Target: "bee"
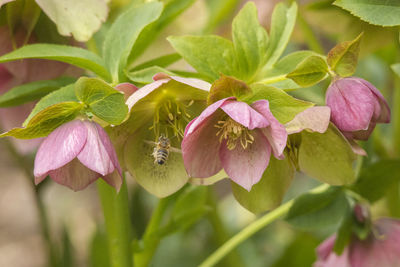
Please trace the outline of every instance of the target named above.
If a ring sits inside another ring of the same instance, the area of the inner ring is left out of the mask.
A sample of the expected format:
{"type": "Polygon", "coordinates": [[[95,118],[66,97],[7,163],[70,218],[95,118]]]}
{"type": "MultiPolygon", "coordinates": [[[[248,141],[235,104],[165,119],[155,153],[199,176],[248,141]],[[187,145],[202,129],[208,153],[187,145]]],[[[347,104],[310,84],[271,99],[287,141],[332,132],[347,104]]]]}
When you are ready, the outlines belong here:
{"type": "Polygon", "coordinates": [[[176,152],[181,153],[181,150],[173,147],[171,147],[169,138],[162,135],[158,137],[158,142],[144,141],[147,143],[156,145],[155,146],[152,155],[154,158],[154,163],[160,165],[161,165],[165,164],[168,159],[169,153],[172,152],[176,152]]]}

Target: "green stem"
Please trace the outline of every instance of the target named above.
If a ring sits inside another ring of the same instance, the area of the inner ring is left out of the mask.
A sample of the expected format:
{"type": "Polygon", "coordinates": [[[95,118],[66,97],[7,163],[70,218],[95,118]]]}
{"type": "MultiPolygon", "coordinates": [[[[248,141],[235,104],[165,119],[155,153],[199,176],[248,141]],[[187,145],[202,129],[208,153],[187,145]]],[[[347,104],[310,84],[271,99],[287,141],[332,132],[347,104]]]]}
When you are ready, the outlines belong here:
{"type": "MultiPolygon", "coordinates": [[[[292,199],[279,207],[263,216],[252,223],[243,229],[215,251],[201,264],[200,263],[199,267],[210,267],[214,266],[223,258],[239,245],[257,232],[276,220],[286,215],[294,203],[295,199],[292,199]]],[[[328,189],[330,185],[324,184],[311,190],[310,193],[319,193],[324,191],[328,189]]]]}
{"type": "Polygon", "coordinates": [[[270,84],[278,82],[286,79],[286,75],[277,75],[279,76],[268,77],[258,82],[261,83],[266,84],[270,84]]]}
{"type": "Polygon", "coordinates": [[[102,205],[107,233],[108,245],[109,252],[111,259],[111,267],[133,267],[131,252],[131,242],[132,238],[131,227],[131,223],[129,215],[128,198],[127,185],[126,187],[125,176],[124,181],[119,193],[100,178],[97,183],[98,191],[102,205]]]}
{"type": "Polygon", "coordinates": [[[48,260],[48,266],[53,266],[57,265],[57,256],[55,248],[51,239],[51,237],[49,225],[45,207],[43,202],[40,196],[40,187],[34,184],[33,166],[30,161],[29,163],[24,156],[19,153],[9,139],[5,138],[3,140],[10,154],[14,160],[24,172],[27,179],[31,187],[33,192],[34,202],[38,212],[39,222],[41,229],[42,236],[45,244],[45,249],[47,250],[48,260]]]}
{"type": "Polygon", "coordinates": [[[145,267],[149,265],[152,258],[159,244],[160,240],[159,236],[155,236],[155,234],[160,228],[164,214],[169,202],[170,198],[169,197],[160,199],[155,209],[152,214],[152,216],[143,236],[142,241],[143,246],[143,250],[138,253],[134,254],[134,260],[137,267],[145,267]]]}
{"type": "MultiPolygon", "coordinates": [[[[213,227],[214,231],[213,235],[215,239],[216,244],[219,246],[223,245],[229,238],[228,234],[220,217],[218,211],[217,204],[214,193],[211,187],[209,187],[208,196],[208,202],[212,209],[208,216],[210,222],[213,227]]],[[[232,250],[229,254],[227,258],[223,262],[223,266],[234,267],[239,267],[244,265],[240,256],[236,250],[232,250]]]]}

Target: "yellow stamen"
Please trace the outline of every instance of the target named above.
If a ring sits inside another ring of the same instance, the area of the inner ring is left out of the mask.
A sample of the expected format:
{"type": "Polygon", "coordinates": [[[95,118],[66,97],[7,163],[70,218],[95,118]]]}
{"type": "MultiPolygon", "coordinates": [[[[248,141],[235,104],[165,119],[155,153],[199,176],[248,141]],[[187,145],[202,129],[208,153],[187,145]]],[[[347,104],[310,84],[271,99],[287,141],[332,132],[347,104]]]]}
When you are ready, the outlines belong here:
{"type": "Polygon", "coordinates": [[[222,142],[223,140],[227,140],[227,147],[229,150],[233,150],[238,142],[240,142],[241,146],[245,149],[254,142],[254,138],[248,129],[242,125],[230,118],[227,119],[223,121],[219,121],[213,126],[220,130],[218,130],[215,136],[219,136],[219,142],[222,142]]]}

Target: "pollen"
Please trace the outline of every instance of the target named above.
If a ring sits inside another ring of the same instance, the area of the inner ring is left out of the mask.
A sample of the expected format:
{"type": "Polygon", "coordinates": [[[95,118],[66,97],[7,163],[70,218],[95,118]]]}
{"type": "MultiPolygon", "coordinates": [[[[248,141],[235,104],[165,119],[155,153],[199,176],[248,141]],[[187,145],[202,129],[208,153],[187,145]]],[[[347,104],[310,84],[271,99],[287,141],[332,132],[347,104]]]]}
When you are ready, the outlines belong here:
{"type": "Polygon", "coordinates": [[[216,134],[216,136],[219,136],[219,141],[227,140],[227,147],[229,150],[233,150],[239,142],[244,149],[254,142],[254,137],[246,127],[240,124],[229,117],[228,119],[219,121],[213,126],[219,129],[216,134]]]}

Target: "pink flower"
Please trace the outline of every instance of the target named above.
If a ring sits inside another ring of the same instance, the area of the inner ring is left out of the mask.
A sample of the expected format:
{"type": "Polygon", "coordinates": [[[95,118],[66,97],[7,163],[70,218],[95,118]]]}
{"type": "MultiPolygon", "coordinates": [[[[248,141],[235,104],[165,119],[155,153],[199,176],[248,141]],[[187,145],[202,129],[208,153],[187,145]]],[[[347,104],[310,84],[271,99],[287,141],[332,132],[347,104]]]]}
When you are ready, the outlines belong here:
{"type": "Polygon", "coordinates": [[[269,163],[271,151],[276,158],[283,159],[283,151],[286,145],[287,133],[284,126],[278,122],[269,109],[269,104],[267,100],[259,100],[250,105],[243,102],[236,101],[234,97],[230,97],[218,101],[207,107],[200,116],[191,121],[186,128],[181,147],[186,170],[191,177],[205,178],[216,174],[223,168],[230,178],[248,191],[260,180],[269,163]]]}
{"type": "Polygon", "coordinates": [[[367,239],[362,241],[354,237],[349,246],[345,249],[341,255],[337,255],[333,250],[336,236],[332,236],[323,242],[317,249],[318,260],[313,267],[396,267],[400,266],[400,221],[392,219],[380,219],[374,223],[374,230],[367,239]]]}
{"type": "Polygon", "coordinates": [[[122,172],[117,157],[116,153],[110,140],[103,128],[94,122],[88,121],[75,120],[62,125],[51,133],[41,144],[36,155],[34,167],[35,183],[38,184],[48,175],[56,182],[77,191],[85,188],[100,177],[104,179],[107,183],[119,190],[122,183],[122,172]]]}
{"type": "Polygon", "coordinates": [[[351,77],[335,80],[329,87],[326,96],[326,103],[331,109],[331,121],[342,131],[344,135],[350,139],[367,140],[369,136],[375,127],[376,123],[390,123],[390,110],[388,105],[384,98],[377,88],[365,80],[357,77],[351,77]]]}

